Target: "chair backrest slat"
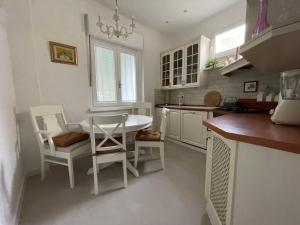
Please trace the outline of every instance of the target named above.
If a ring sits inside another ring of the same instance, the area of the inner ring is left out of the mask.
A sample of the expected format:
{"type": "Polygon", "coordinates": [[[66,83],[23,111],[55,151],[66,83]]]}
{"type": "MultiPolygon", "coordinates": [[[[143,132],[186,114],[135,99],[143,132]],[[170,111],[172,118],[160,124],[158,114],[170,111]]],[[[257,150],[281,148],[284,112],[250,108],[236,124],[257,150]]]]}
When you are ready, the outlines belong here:
{"type": "Polygon", "coordinates": [[[132,114],[143,115],[152,116],[152,103],[148,102],[136,102],[138,103],[134,103],[132,109],[132,114]]]}
{"type": "Polygon", "coordinates": [[[92,149],[93,154],[94,154],[98,151],[105,151],[109,150],[122,149],[126,150],[126,140],[125,123],[128,118],[128,114],[112,115],[107,115],[95,114],[91,113],[89,114],[88,115],[89,119],[90,133],[92,149]],[[96,134],[100,132],[102,135],[103,133],[104,138],[101,142],[96,144],[96,134]],[[121,134],[122,136],[122,140],[120,143],[115,137],[116,135],[120,135],[121,134]],[[115,144],[111,146],[104,146],[104,144],[108,141],[112,142],[115,144]],[[119,132],[117,131],[121,129],[121,133],[119,132]]]}
{"type": "Polygon", "coordinates": [[[160,132],[161,134],[161,140],[164,140],[165,138],[166,133],[167,121],[168,114],[170,110],[166,108],[164,108],[162,109],[161,120],[160,132]]]}
{"type": "MultiPolygon", "coordinates": [[[[54,136],[64,132],[64,128],[66,127],[67,122],[63,111],[63,107],[60,105],[42,105],[40,106],[35,106],[30,108],[30,112],[33,126],[35,132],[46,129],[47,131],[52,133],[54,136]],[[60,122],[56,115],[61,115],[61,120],[60,122]],[[40,125],[39,122],[43,122],[40,125]],[[38,120],[41,119],[40,121],[38,120]],[[62,124],[59,123],[61,122],[62,124]],[[62,125],[63,127],[60,126],[62,125]]],[[[39,133],[37,133],[38,140],[40,143],[44,143],[45,138],[46,137],[39,133]]]]}

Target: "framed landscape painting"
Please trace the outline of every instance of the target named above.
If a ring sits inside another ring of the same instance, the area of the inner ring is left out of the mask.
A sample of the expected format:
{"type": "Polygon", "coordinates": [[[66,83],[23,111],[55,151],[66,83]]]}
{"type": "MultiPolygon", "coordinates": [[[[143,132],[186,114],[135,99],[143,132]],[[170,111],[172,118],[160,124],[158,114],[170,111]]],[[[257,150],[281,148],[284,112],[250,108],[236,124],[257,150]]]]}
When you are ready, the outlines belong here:
{"type": "Polygon", "coordinates": [[[258,86],[258,81],[246,81],[248,82],[244,82],[244,93],[255,92],[257,92],[258,86]]]}
{"type": "Polygon", "coordinates": [[[49,43],[51,59],[52,62],[67,64],[77,65],[77,48],[73,46],[62,44],[50,41],[49,43]]]}

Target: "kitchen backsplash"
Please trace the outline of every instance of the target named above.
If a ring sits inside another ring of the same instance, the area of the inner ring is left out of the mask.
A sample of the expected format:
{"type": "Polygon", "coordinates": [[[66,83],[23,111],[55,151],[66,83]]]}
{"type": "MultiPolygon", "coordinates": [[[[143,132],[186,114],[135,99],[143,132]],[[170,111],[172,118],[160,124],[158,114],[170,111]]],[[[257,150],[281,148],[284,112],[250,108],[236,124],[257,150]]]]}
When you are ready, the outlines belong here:
{"type": "Polygon", "coordinates": [[[155,103],[158,104],[168,103],[171,104],[178,104],[179,96],[184,95],[184,104],[194,104],[196,105],[203,104],[205,95],[208,91],[215,90],[221,93],[223,100],[225,96],[226,97],[234,97],[246,99],[255,99],[259,91],[264,91],[268,87],[277,94],[280,88],[280,74],[268,73],[260,73],[254,69],[248,70],[241,70],[234,72],[231,77],[227,77],[223,76],[217,71],[212,71],[207,73],[208,79],[207,85],[202,87],[182,89],[170,90],[155,90],[155,103]],[[259,81],[258,92],[254,93],[244,93],[243,91],[244,81],[259,81]]]}

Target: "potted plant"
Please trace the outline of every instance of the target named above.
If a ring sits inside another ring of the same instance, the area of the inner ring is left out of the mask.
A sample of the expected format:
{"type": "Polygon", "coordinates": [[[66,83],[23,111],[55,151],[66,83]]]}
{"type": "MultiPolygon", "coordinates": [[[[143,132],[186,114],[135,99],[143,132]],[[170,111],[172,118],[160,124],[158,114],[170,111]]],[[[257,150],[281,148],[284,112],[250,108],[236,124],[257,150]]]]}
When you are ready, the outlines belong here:
{"type": "Polygon", "coordinates": [[[211,59],[207,62],[205,66],[205,70],[213,70],[218,68],[221,66],[219,65],[220,61],[216,58],[212,58],[214,59],[211,59]]]}

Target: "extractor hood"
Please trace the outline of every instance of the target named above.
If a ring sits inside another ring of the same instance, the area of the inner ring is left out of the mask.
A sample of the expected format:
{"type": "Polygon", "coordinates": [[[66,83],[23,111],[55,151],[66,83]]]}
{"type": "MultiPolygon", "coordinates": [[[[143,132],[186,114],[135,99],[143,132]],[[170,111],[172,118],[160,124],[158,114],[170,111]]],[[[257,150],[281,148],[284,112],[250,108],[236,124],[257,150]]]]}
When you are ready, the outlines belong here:
{"type": "Polygon", "coordinates": [[[242,46],[241,47],[241,55],[260,71],[265,72],[280,72],[288,70],[300,68],[300,22],[294,23],[279,27],[270,27],[257,37],[251,40],[242,46]]]}

